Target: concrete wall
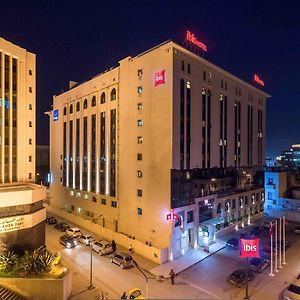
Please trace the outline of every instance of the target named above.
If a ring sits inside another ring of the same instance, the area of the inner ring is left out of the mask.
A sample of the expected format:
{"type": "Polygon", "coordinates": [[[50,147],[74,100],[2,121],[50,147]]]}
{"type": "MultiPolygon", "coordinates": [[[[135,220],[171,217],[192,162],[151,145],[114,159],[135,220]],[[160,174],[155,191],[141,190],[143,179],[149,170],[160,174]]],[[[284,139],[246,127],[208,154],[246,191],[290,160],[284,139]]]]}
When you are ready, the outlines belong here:
{"type": "Polygon", "coordinates": [[[70,297],[72,290],[72,273],[67,273],[63,279],[54,279],[24,278],[1,278],[1,284],[31,300],[66,300],[70,297]]]}
{"type": "Polygon", "coordinates": [[[47,210],[48,211],[61,217],[70,222],[74,223],[83,228],[110,241],[114,239],[116,243],[128,249],[131,244],[135,253],[139,254],[148,259],[156,263],[161,264],[168,260],[168,248],[159,249],[152,246],[149,246],[135,239],[135,240],[129,238],[125,235],[115,232],[112,230],[103,227],[98,224],[94,223],[79,216],[77,216],[62,209],[56,208],[52,206],[45,205],[47,210]]]}

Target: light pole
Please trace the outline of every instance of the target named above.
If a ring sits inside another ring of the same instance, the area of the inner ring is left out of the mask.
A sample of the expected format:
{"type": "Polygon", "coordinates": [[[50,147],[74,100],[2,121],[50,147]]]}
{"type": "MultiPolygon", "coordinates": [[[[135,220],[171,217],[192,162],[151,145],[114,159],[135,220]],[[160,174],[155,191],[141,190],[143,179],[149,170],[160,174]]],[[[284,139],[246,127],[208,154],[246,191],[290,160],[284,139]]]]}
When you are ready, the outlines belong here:
{"type": "Polygon", "coordinates": [[[133,266],[137,268],[143,275],[145,277],[146,283],[146,293],[145,298],[148,299],[149,299],[149,279],[155,279],[160,282],[164,281],[164,276],[160,275],[158,275],[154,277],[149,277],[141,270],[139,266],[135,260],[132,260],[132,262],[133,266]]]}
{"type": "Polygon", "coordinates": [[[90,249],[90,276],[89,285],[88,289],[91,290],[95,288],[93,285],[92,281],[93,275],[92,276],[93,268],[93,255],[92,240],[91,240],[89,245],[90,249]]]}

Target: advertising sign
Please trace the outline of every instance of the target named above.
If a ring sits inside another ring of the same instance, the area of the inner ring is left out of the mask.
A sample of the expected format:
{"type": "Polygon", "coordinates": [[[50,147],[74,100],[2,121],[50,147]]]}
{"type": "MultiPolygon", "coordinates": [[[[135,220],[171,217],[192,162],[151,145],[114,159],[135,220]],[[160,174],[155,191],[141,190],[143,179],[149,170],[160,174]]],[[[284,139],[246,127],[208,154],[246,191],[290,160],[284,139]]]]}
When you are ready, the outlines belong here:
{"type": "Polygon", "coordinates": [[[58,121],[58,112],[59,112],[57,109],[53,111],[53,121],[58,121]]]}
{"type": "Polygon", "coordinates": [[[186,34],[186,40],[196,46],[200,49],[205,50],[203,51],[207,51],[207,47],[204,43],[200,42],[194,34],[189,31],[187,31],[186,34]]]}
{"type": "Polygon", "coordinates": [[[240,239],[240,256],[243,257],[259,257],[259,239],[240,239]]]}
{"type": "Polygon", "coordinates": [[[261,80],[257,74],[254,74],[254,81],[263,86],[265,86],[265,84],[263,80],[261,80]]]}
{"type": "Polygon", "coordinates": [[[165,70],[161,70],[163,71],[157,72],[155,74],[155,86],[162,85],[160,84],[165,84],[165,70]]]}

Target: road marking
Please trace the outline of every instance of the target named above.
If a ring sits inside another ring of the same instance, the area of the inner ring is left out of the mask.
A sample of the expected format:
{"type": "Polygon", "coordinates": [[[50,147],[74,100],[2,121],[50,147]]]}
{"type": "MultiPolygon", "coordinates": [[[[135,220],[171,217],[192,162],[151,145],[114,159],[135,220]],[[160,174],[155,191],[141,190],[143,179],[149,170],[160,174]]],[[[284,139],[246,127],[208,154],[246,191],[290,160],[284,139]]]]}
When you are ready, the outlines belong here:
{"type": "Polygon", "coordinates": [[[218,299],[220,299],[222,298],[217,295],[213,293],[212,293],[209,291],[200,287],[197,285],[190,282],[188,282],[184,280],[181,281],[183,281],[189,285],[203,292],[205,292],[205,293],[218,299]]]}

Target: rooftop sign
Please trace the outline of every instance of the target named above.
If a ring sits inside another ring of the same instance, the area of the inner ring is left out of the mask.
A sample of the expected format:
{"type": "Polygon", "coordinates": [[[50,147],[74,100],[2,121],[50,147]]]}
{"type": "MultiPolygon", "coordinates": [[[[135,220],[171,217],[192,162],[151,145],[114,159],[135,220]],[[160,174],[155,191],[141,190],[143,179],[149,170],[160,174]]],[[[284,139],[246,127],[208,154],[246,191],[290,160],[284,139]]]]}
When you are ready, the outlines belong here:
{"type": "Polygon", "coordinates": [[[254,81],[263,86],[265,86],[265,84],[263,80],[261,80],[257,74],[254,74],[254,81]]]}
{"type": "Polygon", "coordinates": [[[207,46],[201,42],[196,38],[194,34],[189,31],[187,31],[186,34],[186,40],[192,44],[205,51],[207,51],[207,46]]]}

